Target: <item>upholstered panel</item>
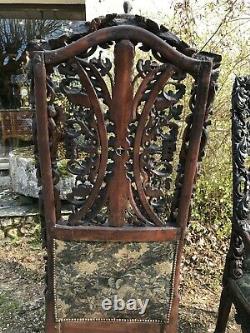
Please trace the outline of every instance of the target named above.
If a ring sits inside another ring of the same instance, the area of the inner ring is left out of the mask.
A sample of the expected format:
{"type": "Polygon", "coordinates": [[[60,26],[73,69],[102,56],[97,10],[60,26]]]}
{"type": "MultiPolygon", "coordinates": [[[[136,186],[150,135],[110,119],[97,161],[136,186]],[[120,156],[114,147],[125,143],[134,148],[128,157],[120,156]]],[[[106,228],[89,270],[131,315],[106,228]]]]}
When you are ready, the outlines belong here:
{"type": "Polygon", "coordinates": [[[176,242],[166,242],[158,243],[154,242],[146,243],[131,242],[127,243],[117,242],[99,242],[75,241],[67,242],[55,240],[55,299],[57,321],[72,320],[111,320],[168,321],[168,316],[171,306],[173,276],[175,264],[176,242]],[[126,302],[125,310],[114,310],[114,296],[126,302]],[[112,309],[103,309],[102,303],[106,299],[110,299],[112,303],[112,309]],[[148,298],[148,303],[144,314],[139,300],[144,304],[148,298]]]}
{"type": "Polygon", "coordinates": [[[246,309],[248,309],[249,315],[250,313],[250,258],[244,261],[244,273],[242,277],[238,279],[230,279],[230,284],[233,288],[234,292],[236,296],[240,301],[241,304],[244,304],[246,309]]]}

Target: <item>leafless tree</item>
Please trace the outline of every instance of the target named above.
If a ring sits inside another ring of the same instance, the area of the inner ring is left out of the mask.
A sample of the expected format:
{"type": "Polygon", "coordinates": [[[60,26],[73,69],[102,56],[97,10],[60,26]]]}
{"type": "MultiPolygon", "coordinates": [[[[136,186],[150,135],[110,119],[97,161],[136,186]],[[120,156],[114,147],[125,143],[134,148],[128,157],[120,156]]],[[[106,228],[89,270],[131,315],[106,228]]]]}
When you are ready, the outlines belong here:
{"type": "Polygon", "coordinates": [[[11,75],[16,74],[20,71],[22,65],[25,61],[26,55],[26,46],[31,40],[38,39],[45,39],[54,35],[63,32],[63,21],[45,20],[0,19],[0,92],[0,100],[2,107],[6,108],[15,107],[15,99],[12,93],[11,79],[11,75]]]}

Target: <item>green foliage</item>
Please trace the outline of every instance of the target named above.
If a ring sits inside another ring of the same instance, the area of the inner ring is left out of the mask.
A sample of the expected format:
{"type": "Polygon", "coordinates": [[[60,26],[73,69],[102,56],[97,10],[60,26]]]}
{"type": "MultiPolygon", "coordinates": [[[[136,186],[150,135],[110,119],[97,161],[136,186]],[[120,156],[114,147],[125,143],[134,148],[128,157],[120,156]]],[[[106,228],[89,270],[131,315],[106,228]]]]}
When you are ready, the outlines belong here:
{"type": "Polygon", "coordinates": [[[213,126],[213,123],[210,130],[210,139],[207,146],[206,156],[201,167],[200,174],[197,183],[193,204],[192,219],[195,221],[194,224],[201,224],[207,228],[210,228],[218,238],[223,239],[229,237],[231,228],[232,204],[232,171],[231,140],[230,111],[229,108],[225,111],[225,118],[229,119],[223,123],[215,117],[213,126]],[[220,122],[221,127],[217,126],[220,122]]]}
{"type": "Polygon", "coordinates": [[[230,232],[230,224],[232,212],[232,189],[231,182],[232,184],[231,173],[219,172],[218,173],[212,174],[209,178],[203,173],[198,181],[193,204],[192,218],[194,227],[193,228],[199,231],[199,228],[203,227],[212,229],[219,238],[222,239],[229,236],[230,232]]]}
{"type": "Polygon", "coordinates": [[[201,235],[207,234],[205,229],[210,227],[210,231],[220,239],[224,239],[230,235],[232,208],[232,179],[231,146],[231,97],[232,87],[235,75],[244,75],[249,74],[250,52],[250,22],[249,9],[246,0],[210,0],[206,1],[188,0],[175,0],[173,3],[174,17],[169,17],[164,23],[183,40],[197,49],[222,54],[222,61],[216,97],[213,107],[212,124],[210,128],[210,139],[207,148],[206,156],[202,164],[193,202],[192,221],[190,228],[191,233],[196,231],[201,235]]]}
{"type": "Polygon", "coordinates": [[[68,173],[67,166],[68,161],[67,159],[63,159],[59,161],[58,165],[58,169],[59,173],[62,178],[65,177],[69,176],[69,171],[68,173]]]}
{"type": "Polygon", "coordinates": [[[0,293],[0,327],[2,327],[1,322],[2,321],[3,321],[15,313],[20,309],[20,304],[18,301],[18,300],[11,298],[10,292],[7,290],[2,290],[0,293]]]}

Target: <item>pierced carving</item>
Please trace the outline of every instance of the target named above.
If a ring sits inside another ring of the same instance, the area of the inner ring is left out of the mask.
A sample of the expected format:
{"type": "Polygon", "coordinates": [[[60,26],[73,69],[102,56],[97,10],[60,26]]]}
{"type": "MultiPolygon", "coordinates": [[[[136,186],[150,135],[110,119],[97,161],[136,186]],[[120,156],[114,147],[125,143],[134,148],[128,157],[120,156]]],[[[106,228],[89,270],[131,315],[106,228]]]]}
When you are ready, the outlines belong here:
{"type": "MultiPolygon", "coordinates": [[[[75,185],[67,199],[72,205],[72,211],[67,222],[71,225],[86,224],[107,224],[115,226],[121,226],[126,223],[140,225],[154,225],[161,226],[167,223],[175,223],[179,205],[179,196],[182,185],[186,155],[192,123],[192,116],[196,95],[196,77],[190,103],[190,110],[183,111],[183,99],[186,88],[185,84],[186,74],[168,62],[159,54],[145,44],[123,40],[116,43],[112,41],[94,47],[76,57],[49,69],[50,74],[47,80],[49,121],[50,130],[51,154],[56,200],[58,208],[58,222],[60,218],[59,198],[57,189],[58,175],[56,163],[58,143],[63,138],[65,145],[65,155],[68,172],[75,177],[75,185]],[[135,51],[148,52],[148,58],[138,60],[134,65],[135,51]],[[55,121],[62,112],[66,118],[60,131],[55,121]],[[57,87],[53,82],[53,71],[59,74],[57,87]],[[64,101],[60,106],[56,102],[56,97],[59,93],[64,101]],[[183,117],[186,117],[186,128],[183,135],[183,124],[183,117]],[[114,49],[114,66],[111,60],[114,49]]],[[[138,16],[129,16],[109,15],[84,24],[83,34],[49,41],[51,48],[55,48],[84,36],[96,30],[125,23],[138,26],[152,32],[186,55],[193,54],[193,50],[162,26],[138,16]]],[[[214,93],[212,82],[207,109],[200,155],[202,157],[206,139],[207,118],[214,93]]],[[[211,55],[215,61],[215,69],[218,65],[219,56],[211,55]]],[[[196,56],[206,58],[203,53],[196,56]]]]}
{"type": "Polygon", "coordinates": [[[60,91],[67,99],[67,118],[65,122],[64,135],[68,171],[75,176],[75,186],[68,196],[73,210],[69,218],[70,225],[83,224],[110,224],[163,225],[172,220],[172,203],[175,190],[175,175],[176,171],[173,162],[178,160],[177,144],[183,107],[181,101],[185,93],[185,74],[170,64],[162,64],[154,60],[145,60],[139,59],[136,64],[137,74],[133,69],[134,45],[127,41],[122,41],[115,46],[115,73],[114,80],[111,72],[112,66],[108,59],[102,59],[102,52],[98,58],[92,58],[89,62],[81,58],[72,59],[67,63],[59,65],[58,71],[62,77],[59,85],[60,91]],[[119,189],[115,198],[113,193],[119,189]],[[128,59],[126,64],[124,57],[128,59]]]}
{"type": "Polygon", "coordinates": [[[243,262],[246,255],[244,241],[241,232],[250,233],[250,211],[249,207],[250,195],[250,176],[249,165],[247,166],[250,154],[250,138],[249,134],[250,124],[250,77],[237,77],[234,84],[232,98],[232,126],[233,148],[233,226],[231,250],[229,254],[231,271],[232,276],[236,279],[241,277],[244,273],[244,267],[243,262]]]}
{"type": "MultiPolygon", "coordinates": [[[[104,28],[124,25],[130,25],[144,29],[151,32],[158,37],[180,52],[191,57],[197,57],[200,59],[213,58],[214,70],[220,66],[221,59],[221,55],[205,52],[199,52],[195,49],[191,47],[185,42],[181,40],[166,27],[162,25],[159,25],[155,22],[139,15],[121,15],[115,13],[93,19],[91,22],[83,22],[81,26],[82,33],[73,33],[69,35],[63,35],[56,39],[50,39],[47,43],[41,42],[40,45],[35,44],[35,49],[57,49],[73,42],[93,32],[104,28]]],[[[82,58],[87,58],[93,56],[97,49],[97,46],[94,46],[81,55],[82,58]]],[[[152,56],[160,62],[165,62],[165,60],[156,52],[152,49],[152,56]]],[[[107,42],[98,46],[104,49],[109,49],[113,44],[113,42],[107,42]]],[[[141,50],[148,53],[151,49],[146,45],[144,44],[140,46],[141,50]]],[[[31,43],[31,47],[34,47],[34,43],[31,43]]]]}
{"type": "MultiPolygon", "coordinates": [[[[40,121],[39,128],[39,150],[46,152],[46,159],[41,161],[44,183],[48,193],[47,198],[45,192],[46,226],[50,233],[46,241],[48,253],[47,278],[48,287],[46,328],[54,330],[56,320],[55,257],[53,237],[72,241],[75,237],[96,239],[100,236],[108,240],[115,236],[123,242],[135,237],[136,244],[143,242],[145,237],[151,242],[154,238],[163,243],[180,237],[180,251],[183,246],[183,234],[185,230],[198,153],[211,70],[211,65],[207,58],[213,59],[213,71],[219,66],[220,56],[200,54],[206,61],[195,60],[195,51],[163,27],[150,20],[137,16],[122,16],[114,14],[83,24],[83,30],[81,35],[64,36],[48,43],[52,49],[76,42],[59,50],[44,52],[47,80],[47,94],[49,126],[49,141],[47,135],[42,139],[42,128],[46,126],[45,73],[40,71],[42,66],[35,66],[36,82],[36,98],[38,102],[37,114],[40,121]],[[58,152],[66,158],[67,170],[75,179],[75,184],[68,198],[72,206],[72,211],[64,221],[60,216],[60,210],[55,221],[50,167],[48,145],[50,150],[56,201],[59,197],[56,188],[58,182],[56,160],[61,139],[65,145],[64,150],[58,152]],[[187,199],[180,208],[179,195],[183,180],[185,163],[187,176],[183,188],[183,197],[187,199]],[[190,103],[190,107],[186,106],[186,93],[193,81],[194,87],[190,103]],[[115,228],[100,228],[104,226],[120,227],[114,232],[115,228]],[[39,78],[41,79],[43,90],[39,90],[39,78]],[[176,213],[181,221],[177,228],[176,213]],[[108,28],[103,31],[94,31],[103,28],[108,28]],[[82,35],[87,37],[77,41],[82,35]],[[204,80],[198,80],[201,74],[204,80]],[[57,76],[57,83],[52,81],[57,76]],[[187,148],[190,148],[187,159],[187,148]],[[62,126],[58,121],[61,117],[62,126]],[[162,50],[160,54],[155,50],[162,50]]],[[[179,274],[180,257],[178,254],[174,263],[173,278],[179,274]]],[[[178,287],[178,277],[171,291],[171,300],[178,287]]],[[[178,304],[178,298],[173,298],[174,309],[178,304]]],[[[139,330],[141,323],[133,323],[135,328],[139,330]]],[[[206,114],[211,110],[208,103],[206,114]]],[[[100,327],[100,323],[95,322],[96,328],[100,327]]],[[[79,322],[79,328],[85,326],[79,322]]],[[[112,327],[107,323],[107,330],[112,327]]]]}

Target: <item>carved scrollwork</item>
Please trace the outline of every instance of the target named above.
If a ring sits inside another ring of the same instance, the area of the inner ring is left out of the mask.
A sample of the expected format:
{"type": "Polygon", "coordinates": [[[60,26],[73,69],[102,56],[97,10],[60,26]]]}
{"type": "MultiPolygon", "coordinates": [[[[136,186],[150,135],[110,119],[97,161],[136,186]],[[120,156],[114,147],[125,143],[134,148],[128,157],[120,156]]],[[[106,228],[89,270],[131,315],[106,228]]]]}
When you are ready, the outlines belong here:
{"type": "MultiPolygon", "coordinates": [[[[48,105],[52,163],[56,198],[59,199],[56,187],[58,176],[56,165],[58,141],[63,137],[65,145],[65,157],[67,161],[67,170],[75,179],[75,184],[68,198],[72,205],[72,213],[69,218],[69,225],[86,224],[107,224],[121,227],[124,223],[140,225],[153,225],[162,226],[169,222],[174,224],[179,205],[179,196],[182,185],[186,155],[192,123],[192,114],[196,101],[197,77],[194,78],[194,86],[190,102],[190,108],[183,113],[186,73],[167,62],[160,54],[143,43],[125,40],[108,42],[91,48],[77,57],[50,69],[51,73],[55,70],[60,74],[59,83],[55,88],[52,78],[48,76],[48,105]],[[58,131],[58,125],[55,121],[62,110],[66,117],[62,130],[58,131]],[[57,94],[61,94],[64,101],[61,106],[55,102],[57,94]],[[135,63],[135,51],[144,56],[135,63]],[[183,134],[183,121],[186,116],[186,128],[183,134]],[[114,61],[110,61],[114,53],[114,61]]],[[[51,49],[57,48],[99,29],[127,24],[133,25],[148,30],[174,47],[185,55],[194,55],[195,51],[162,26],[158,26],[155,22],[138,16],[120,15],[114,14],[84,23],[82,34],[68,36],[49,41],[51,49]]],[[[206,138],[206,127],[209,123],[205,120],[200,156],[203,155],[206,138]]],[[[211,87],[207,109],[207,118],[214,93],[211,87]]],[[[219,61],[221,57],[210,55],[214,59],[219,61]]],[[[198,54],[204,57],[208,55],[198,54]]]]}
{"type": "Polygon", "coordinates": [[[171,80],[165,86],[167,72],[169,68],[165,66],[160,66],[156,73],[157,79],[155,77],[149,82],[142,100],[146,100],[142,113],[137,115],[138,125],[138,129],[135,136],[134,161],[134,167],[135,179],[142,205],[150,218],[155,220],[155,223],[160,223],[158,215],[164,220],[168,220],[172,201],[174,177],[173,162],[177,141],[179,125],[178,121],[182,112],[183,106],[179,104],[185,92],[185,85],[177,81],[173,81],[174,73],[168,74],[173,76],[171,80]],[[158,92],[155,91],[157,80],[159,83],[158,92]],[[138,150],[139,142],[141,142],[141,155],[138,150]],[[140,165],[140,176],[138,170],[140,165]],[[152,102],[152,95],[154,100],[152,102]]]}
{"type": "MultiPolygon", "coordinates": [[[[102,59],[102,52],[99,57],[88,60],[79,58],[60,65],[58,70],[62,78],[59,85],[60,91],[67,99],[67,117],[64,128],[64,138],[67,162],[67,169],[75,178],[75,186],[67,197],[74,208],[69,218],[69,224],[96,223],[106,224],[120,203],[124,199],[124,206],[115,218],[124,223],[140,225],[146,224],[153,225],[163,225],[170,219],[175,185],[175,167],[172,162],[178,159],[177,144],[179,133],[179,123],[182,117],[183,106],[181,101],[185,93],[185,75],[170,64],[163,64],[151,59],[145,60],[139,59],[136,65],[137,72],[133,79],[132,71],[133,63],[127,64],[131,77],[127,78],[131,85],[127,94],[131,94],[130,114],[125,107],[127,120],[121,126],[120,121],[122,114],[117,113],[117,107],[121,104],[117,96],[117,106],[114,101],[116,88],[118,97],[120,93],[119,82],[121,73],[118,77],[120,51],[116,51],[115,79],[111,73],[112,67],[110,61],[102,59]],[[117,186],[124,186],[125,197],[119,199],[116,205],[110,197],[117,186]]],[[[134,45],[128,44],[131,56],[133,61],[134,45]]],[[[117,49],[125,47],[118,44],[117,49]]]]}
{"type": "Polygon", "coordinates": [[[240,232],[250,233],[250,210],[249,206],[250,198],[250,171],[248,163],[249,163],[250,149],[250,138],[249,134],[250,126],[250,77],[236,77],[233,89],[232,98],[232,128],[233,150],[233,228],[231,250],[229,254],[230,266],[230,272],[233,278],[240,278],[244,273],[244,259],[246,255],[244,241],[240,232]]]}
{"type": "MultiPolygon", "coordinates": [[[[205,52],[201,52],[197,53],[197,50],[189,46],[187,43],[180,39],[166,27],[162,25],[159,25],[155,22],[147,18],[137,15],[130,15],[108,14],[108,15],[96,18],[89,22],[83,22],[81,25],[81,33],[73,33],[69,35],[63,35],[56,39],[50,39],[47,44],[42,43],[34,46],[37,48],[39,47],[49,49],[57,49],[73,42],[93,32],[104,28],[124,25],[130,25],[144,29],[152,33],[185,55],[192,57],[206,58],[208,57],[213,59],[214,69],[216,69],[220,66],[221,56],[216,54],[205,52]]],[[[92,56],[96,52],[97,48],[96,45],[80,56],[85,59],[92,56]]],[[[152,50],[152,56],[160,62],[165,62],[165,59],[162,58],[160,54],[152,50]]],[[[112,42],[99,45],[102,49],[109,49],[113,45],[112,42]]],[[[141,50],[148,53],[150,49],[147,45],[143,44],[139,46],[141,50]]]]}
{"type": "Polygon", "coordinates": [[[180,152],[178,164],[177,169],[177,175],[175,183],[175,193],[174,197],[172,201],[171,216],[171,220],[175,222],[176,222],[176,218],[178,214],[181,191],[184,179],[185,167],[185,163],[187,155],[187,153],[189,145],[190,134],[192,123],[193,117],[193,113],[195,109],[195,105],[197,90],[197,82],[195,81],[192,88],[191,92],[191,96],[189,100],[189,107],[191,111],[186,117],[185,120],[186,125],[184,131],[182,139],[182,144],[180,152]]]}
{"type": "Polygon", "coordinates": [[[233,90],[232,100],[233,112],[232,124],[233,146],[233,150],[234,184],[234,220],[238,223],[245,220],[249,220],[249,199],[250,195],[249,182],[249,166],[246,165],[249,160],[250,144],[249,132],[250,124],[250,77],[244,78],[236,78],[233,90]]]}

